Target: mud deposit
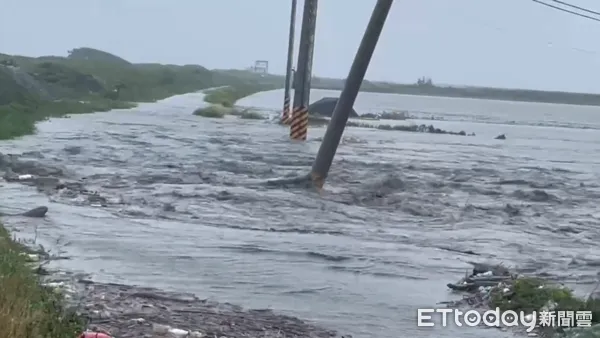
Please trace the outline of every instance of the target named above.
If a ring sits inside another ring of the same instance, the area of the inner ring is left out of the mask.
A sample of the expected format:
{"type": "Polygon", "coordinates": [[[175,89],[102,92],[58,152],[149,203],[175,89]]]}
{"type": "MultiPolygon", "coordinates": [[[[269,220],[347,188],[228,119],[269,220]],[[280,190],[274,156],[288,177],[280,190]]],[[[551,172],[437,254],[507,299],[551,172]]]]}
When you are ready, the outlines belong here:
{"type": "Polygon", "coordinates": [[[89,319],[87,327],[93,331],[107,332],[116,337],[123,338],[156,337],[167,327],[184,330],[199,337],[258,337],[323,338],[336,336],[335,332],[322,329],[305,323],[297,318],[275,314],[270,310],[243,310],[240,306],[227,303],[220,303],[198,298],[194,295],[160,291],[161,290],[116,284],[99,284],[88,281],[80,281],[78,295],[81,299],[78,310],[89,319]]]}
{"type": "MultiPolygon", "coordinates": [[[[191,94],[128,110],[51,120],[40,124],[38,135],[0,144],[0,152],[19,154],[15,174],[31,174],[46,177],[29,182],[1,183],[2,213],[16,213],[41,204],[50,206],[46,219],[7,217],[3,221],[21,237],[36,237],[37,241],[71,259],[53,261],[53,267],[90,273],[94,282],[159,288],[166,291],[195,293],[200,298],[297,317],[321,327],[368,338],[427,337],[500,337],[507,333],[477,328],[433,328],[416,326],[416,308],[434,308],[436,303],[455,299],[444,284],[463,277],[471,261],[491,261],[566,282],[582,292],[594,283],[600,259],[600,213],[596,204],[600,196],[600,113],[597,108],[455,99],[419,98],[432,116],[445,118],[434,126],[445,130],[468,130],[477,134],[473,137],[411,133],[356,128],[347,130],[324,195],[320,196],[304,189],[268,184],[270,180],[307,173],[325,128],[311,128],[306,144],[289,143],[287,130],[264,121],[202,118],[190,115],[202,102],[202,95],[191,94]],[[507,134],[507,140],[493,140],[498,134],[507,134]],[[452,107],[454,112],[444,115],[443,106],[452,107]]],[[[414,98],[362,94],[356,106],[359,113],[377,109],[415,110],[414,98]]],[[[288,337],[300,332],[319,335],[322,330],[264,312],[254,320],[287,329],[288,337]]],[[[239,102],[248,106],[279,107],[281,92],[259,94],[239,102]]],[[[130,287],[106,285],[98,288],[124,302],[130,287]]],[[[185,329],[202,329],[192,321],[203,316],[186,313],[176,319],[190,323],[185,329]]],[[[186,304],[173,302],[170,309],[185,308],[186,304]]]]}

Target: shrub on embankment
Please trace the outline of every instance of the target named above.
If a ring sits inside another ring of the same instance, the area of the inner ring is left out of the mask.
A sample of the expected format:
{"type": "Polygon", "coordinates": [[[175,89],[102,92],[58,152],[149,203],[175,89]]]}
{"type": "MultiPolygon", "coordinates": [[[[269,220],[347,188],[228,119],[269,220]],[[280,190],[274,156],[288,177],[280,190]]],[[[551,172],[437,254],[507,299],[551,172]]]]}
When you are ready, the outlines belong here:
{"type": "Polygon", "coordinates": [[[210,118],[223,118],[227,115],[232,114],[234,109],[229,107],[225,107],[219,104],[213,104],[205,107],[199,108],[192,113],[197,116],[205,117],[210,118]]]}
{"type": "Polygon", "coordinates": [[[233,107],[226,107],[220,104],[212,104],[207,106],[196,109],[193,113],[193,115],[209,118],[223,118],[227,115],[237,116],[241,119],[262,120],[266,119],[266,116],[257,111],[253,111],[249,109],[239,110],[233,107]]]}
{"type": "Polygon", "coordinates": [[[54,290],[41,285],[39,277],[30,265],[29,258],[25,248],[11,239],[9,234],[0,223],[0,330],[2,337],[19,338],[53,338],[76,337],[85,327],[83,321],[75,315],[66,312],[63,306],[61,295],[54,290]]]}
{"type": "Polygon", "coordinates": [[[229,106],[237,99],[262,90],[273,89],[273,86],[249,85],[247,81],[218,71],[212,71],[197,65],[134,64],[112,54],[89,48],[80,48],[70,51],[67,57],[50,56],[38,57],[30,57],[0,54],[0,139],[7,139],[33,133],[35,129],[35,122],[51,117],[132,107],[132,102],[150,102],[177,95],[223,85],[230,85],[236,90],[227,92],[225,101],[229,106]]]}
{"type": "Polygon", "coordinates": [[[575,296],[572,290],[561,286],[553,285],[542,279],[533,277],[528,277],[515,280],[510,287],[510,294],[501,290],[495,290],[491,294],[491,305],[499,308],[504,311],[509,310],[528,312],[535,311],[546,308],[558,309],[562,311],[590,311],[592,314],[592,321],[596,323],[600,322],[600,300],[589,297],[586,299],[582,299],[575,296]]]}

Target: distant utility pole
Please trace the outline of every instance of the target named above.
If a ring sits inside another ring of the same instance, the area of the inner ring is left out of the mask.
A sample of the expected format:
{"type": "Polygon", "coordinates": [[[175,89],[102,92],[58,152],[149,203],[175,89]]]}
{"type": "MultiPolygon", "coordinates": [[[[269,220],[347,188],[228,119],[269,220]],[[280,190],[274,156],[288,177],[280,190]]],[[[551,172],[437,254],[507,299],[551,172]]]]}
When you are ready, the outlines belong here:
{"type": "Polygon", "coordinates": [[[295,32],[296,16],[297,0],[291,0],[291,12],[290,19],[289,34],[287,56],[286,75],[285,80],[284,99],[283,110],[281,118],[281,124],[290,124],[291,120],[290,101],[290,96],[292,75],[294,44],[295,32]]]}
{"type": "Polygon", "coordinates": [[[320,190],[323,186],[329,171],[338,147],[351,111],[375,49],[393,2],[393,0],[378,0],[375,6],[350,70],[343,89],[334,110],[310,174],[313,183],[316,188],[320,190]]]}
{"type": "Polygon", "coordinates": [[[304,6],[298,61],[295,76],[295,86],[292,115],[290,126],[290,138],[293,140],[305,141],[307,137],[308,125],[308,110],[312,72],[312,66],[317,15],[318,0],[305,0],[304,6]]]}

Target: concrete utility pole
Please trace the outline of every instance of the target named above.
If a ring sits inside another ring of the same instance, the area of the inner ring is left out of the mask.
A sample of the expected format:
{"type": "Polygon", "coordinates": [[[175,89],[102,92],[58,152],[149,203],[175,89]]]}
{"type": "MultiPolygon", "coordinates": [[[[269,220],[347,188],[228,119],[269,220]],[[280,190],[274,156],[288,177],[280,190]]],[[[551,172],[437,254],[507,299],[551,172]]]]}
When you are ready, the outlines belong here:
{"type": "Polygon", "coordinates": [[[288,47],[287,56],[286,74],[285,81],[284,97],[283,112],[281,118],[281,123],[286,124],[290,124],[290,113],[291,115],[290,106],[290,96],[292,75],[294,44],[295,32],[296,16],[297,0],[291,0],[291,11],[289,31],[288,47]]]}
{"type": "Polygon", "coordinates": [[[343,89],[334,110],[310,174],[313,183],[318,190],[322,189],[338,147],[351,111],[370,62],[379,38],[394,0],[378,0],[375,6],[350,70],[343,89]]]}
{"type": "Polygon", "coordinates": [[[312,72],[312,64],[314,49],[314,43],[316,27],[318,0],[305,0],[304,6],[298,61],[295,76],[296,79],[292,115],[290,126],[290,139],[305,141],[307,137],[308,121],[308,110],[312,72]]]}

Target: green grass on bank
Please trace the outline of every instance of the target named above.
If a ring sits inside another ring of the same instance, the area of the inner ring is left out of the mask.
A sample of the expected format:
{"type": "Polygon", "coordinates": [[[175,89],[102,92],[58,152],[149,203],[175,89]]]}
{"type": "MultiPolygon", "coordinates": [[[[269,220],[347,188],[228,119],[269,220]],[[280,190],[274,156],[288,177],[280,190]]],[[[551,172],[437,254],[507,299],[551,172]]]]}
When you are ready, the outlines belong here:
{"type": "Polygon", "coordinates": [[[37,275],[28,264],[23,247],[11,240],[10,236],[6,229],[0,223],[0,329],[2,337],[19,338],[58,338],[75,337],[85,328],[82,320],[74,315],[66,313],[62,304],[61,295],[54,290],[42,286],[37,275]]]}
{"type": "Polygon", "coordinates": [[[67,115],[107,111],[112,109],[125,108],[132,108],[136,104],[120,101],[116,101],[98,98],[92,101],[87,101],[65,100],[49,102],[38,102],[34,104],[11,103],[11,104],[0,106],[0,140],[10,139],[34,133],[35,131],[35,123],[53,117],[61,117],[67,115]]]}
{"type": "Polygon", "coordinates": [[[209,103],[215,104],[219,104],[225,107],[233,107],[237,101],[243,98],[262,91],[266,91],[276,89],[276,87],[272,85],[254,84],[249,85],[239,85],[229,86],[215,89],[209,91],[205,97],[205,101],[209,103]]]}
{"type": "Polygon", "coordinates": [[[492,307],[498,307],[504,311],[508,310],[521,311],[528,313],[546,308],[546,310],[575,311],[592,311],[592,322],[596,323],[600,322],[600,300],[591,298],[587,299],[582,299],[575,296],[572,290],[561,286],[553,285],[539,278],[525,277],[516,280],[511,287],[511,292],[507,294],[501,290],[497,290],[492,294],[491,303],[492,307]]]}

